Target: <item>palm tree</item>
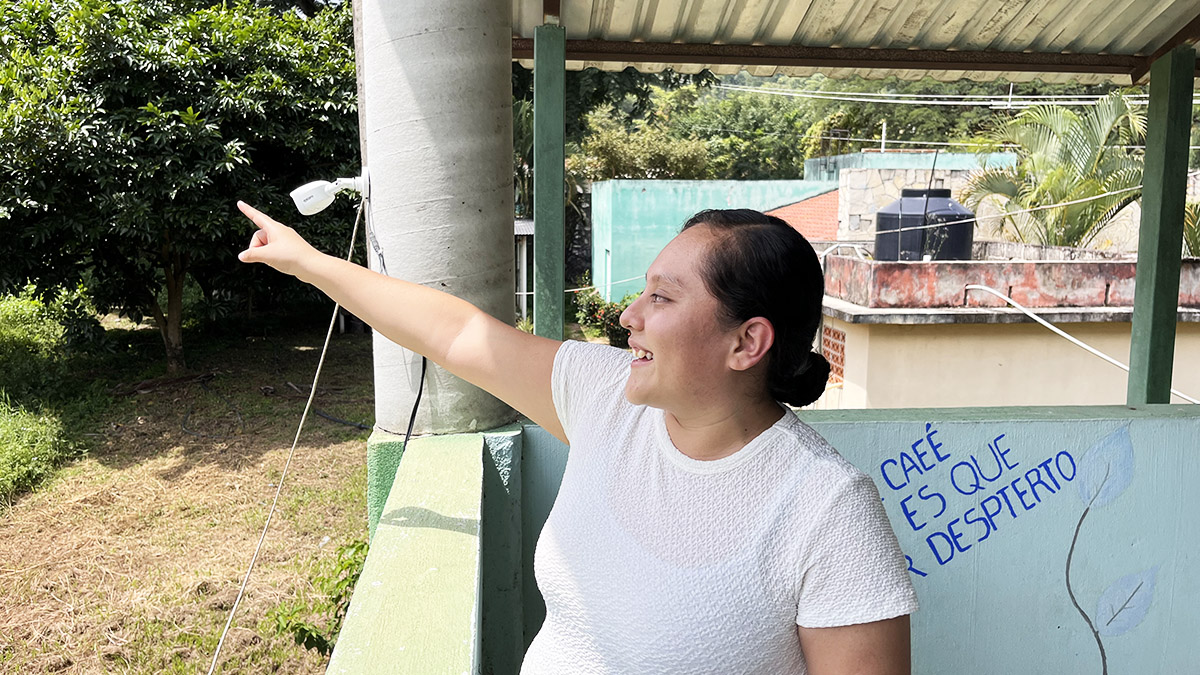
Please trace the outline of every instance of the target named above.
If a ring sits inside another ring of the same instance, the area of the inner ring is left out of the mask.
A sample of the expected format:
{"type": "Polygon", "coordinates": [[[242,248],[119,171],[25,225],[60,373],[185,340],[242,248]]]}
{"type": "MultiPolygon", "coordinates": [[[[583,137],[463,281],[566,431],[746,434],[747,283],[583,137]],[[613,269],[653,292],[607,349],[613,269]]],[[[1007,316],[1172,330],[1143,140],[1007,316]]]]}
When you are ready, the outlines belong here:
{"type": "Polygon", "coordinates": [[[1185,205],[1184,224],[1184,255],[1187,257],[1200,257],[1200,202],[1190,202],[1185,205]]]}
{"type": "Polygon", "coordinates": [[[1123,95],[1114,92],[1081,114],[1061,106],[1046,105],[1029,108],[997,125],[988,136],[995,142],[1016,147],[1018,162],[1012,167],[980,169],[971,175],[961,194],[965,204],[976,211],[985,199],[997,204],[1003,213],[998,230],[1020,241],[1059,246],[1087,246],[1124,207],[1140,198],[1143,162],[1142,150],[1127,147],[1143,143],[1147,121],[1143,112],[1135,109],[1123,95]],[[1031,211],[1036,208],[1067,203],[1074,203],[1031,211]]]}
{"type": "Polygon", "coordinates": [[[513,167],[515,192],[514,207],[517,217],[532,218],[533,200],[532,166],[533,162],[533,102],[513,97],[513,167]]]}

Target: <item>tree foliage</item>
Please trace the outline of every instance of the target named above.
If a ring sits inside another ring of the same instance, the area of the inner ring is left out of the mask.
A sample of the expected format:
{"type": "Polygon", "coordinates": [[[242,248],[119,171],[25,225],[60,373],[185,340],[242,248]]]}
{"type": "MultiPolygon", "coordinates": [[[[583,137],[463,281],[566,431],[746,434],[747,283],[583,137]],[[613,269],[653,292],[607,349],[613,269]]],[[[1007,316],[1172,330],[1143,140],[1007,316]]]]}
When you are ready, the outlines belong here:
{"type": "Polygon", "coordinates": [[[681,138],[691,137],[705,141],[708,154],[707,177],[734,180],[797,179],[803,176],[804,148],[798,141],[809,128],[806,110],[793,99],[742,92],[730,95],[702,97],[696,88],[687,88],[663,97],[670,114],[662,116],[661,122],[670,128],[674,136],[681,138]]]}
{"type": "Polygon", "coordinates": [[[742,72],[725,80],[726,84],[760,86],[773,89],[821,96],[827,98],[786,98],[802,111],[802,126],[811,130],[806,139],[805,157],[854,152],[879,146],[885,120],[887,125],[887,139],[896,144],[890,147],[922,147],[905,145],[904,141],[969,141],[990,129],[996,118],[1010,116],[998,100],[996,108],[968,105],[918,105],[889,102],[886,97],[937,100],[952,96],[988,96],[1105,95],[1114,89],[1111,85],[1048,84],[1038,81],[1011,83],[1000,80],[985,82],[966,80],[944,82],[927,77],[917,80],[902,80],[897,78],[871,79],[856,77],[834,79],[822,75],[800,78],[777,76],[762,83],[742,72]],[[853,100],[856,94],[883,94],[878,100],[853,100]],[[829,133],[835,129],[850,139],[870,140],[838,140],[829,133]]]}
{"type": "MultiPolygon", "coordinates": [[[[621,71],[604,71],[593,68],[567,72],[564,85],[565,97],[565,135],[568,142],[580,142],[587,131],[587,117],[591,112],[606,106],[621,115],[623,122],[627,124],[644,117],[652,107],[655,89],[670,90],[689,85],[707,87],[718,81],[717,77],[707,70],[694,74],[681,74],[668,69],[655,73],[645,73],[629,67],[621,71]]],[[[520,100],[533,101],[533,80],[532,71],[515,62],[512,66],[512,80],[513,96],[520,100]]]]}
{"type": "Polygon", "coordinates": [[[531,101],[520,99],[513,97],[513,165],[515,192],[514,207],[517,217],[532,217],[533,198],[533,106],[531,101]]]}
{"type": "MultiPolygon", "coordinates": [[[[597,109],[585,117],[581,145],[596,145],[601,139],[611,152],[605,164],[634,170],[597,173],[643,178],[652,176],[637,173],[647,140],[657,141],[662,135],[676,143],[705,142],[704,178],[738,180],[802,178],[805,159],[854,152],[878,146],[886,122],[890,148],[921,148],[920,142],[974,141],[986,133],[997,117],[1009,118],[1010,112],[970,105],[910,105],[891,102],[850,100],[862,92],[912,96],[982,95],[1003,96],[1011,90],[1008,82],[939,82],[929,78],[916,81],[851,79],[835,80],[823,76],[754,78],[744,72],[722,78],[719,83],[747,89],[686,85],[668,89],[651,85],[648,95],[634,100],[629,94],[622,104],[597,109]],[[622,127],[643,142],[620,144],[610,137],[622,127]],[[596,119],[601,114],[608,116],[606,123],[596,119]]],[[[1110,88],[1035,83],[1012,84],[1013,96],[1071,93],[1105,93],[1110,88]]]]}
{"type": "Polygon", "coordinates": [[[1124,96],[1116,92],[1081,113],[1062,106],[1036,106],[994,126],[989,137],[997,143],[1015,145],[1019,161],[1012,167],[984,169],[974,172],[961,193],[967,206],[976,209],[985,200],[994,200],[1002,208],[1001,228],[1018,240],[1058,246],[1086,246],[1126,206],[1140,197],[1143,161],[1142,150],[1127,147],[1143,143],[1147,121],[1142,110],[1131,106],[1124,96]],[[1071,202],[1051,209],[1039,207],[1071,202]]]}
{"type": "Polygon", "coordinates": [[[580,172],[591,180],[622,178],[627,179],[704,179],[707,160],[707,150],[704,142],[696,139],[680,139],[672,137],[664,126],[647,120],[637,120],[629,130],[616,119],[611,108],[605,107],[587,115],[587,134],[580,146],[580,150],[568,163],[574,172],[580,172]]]}
{"type": "Polygon", "coordinates": [[[1184,220],[1184,241],[1183,252],[1186,257],[1200,257],[1200,202],[1188,202],[1185,207],[1184,220]]]}
{"type": "MultiPolygon", "coordinates": [[[[233,207],[237,197],[283,212],[286,191],[305,180],[357,173],[354,61],[349,2],[306,18],[292,11],[279,12],[247,2],[218,3],[195,0],[147,0],[134,3],[99,0],[16,0],[0,6],[0,168],[0,178],[7,188],[0,195],[0,253],[9,261],[0,272],[0,288],[18,288],[31,278],[42,290],[86,280],[99,308],[153,317],[162,331],[170,370],[182,369],[182,296],[190,277],[213,303],[247,304],[255,287],[260,301],[295,289],[277,278],[237,266],[234,256],[249,234],[233,207]]],[[[304,224],[317,243],[328,245],[340,212],[304,224]]]]}

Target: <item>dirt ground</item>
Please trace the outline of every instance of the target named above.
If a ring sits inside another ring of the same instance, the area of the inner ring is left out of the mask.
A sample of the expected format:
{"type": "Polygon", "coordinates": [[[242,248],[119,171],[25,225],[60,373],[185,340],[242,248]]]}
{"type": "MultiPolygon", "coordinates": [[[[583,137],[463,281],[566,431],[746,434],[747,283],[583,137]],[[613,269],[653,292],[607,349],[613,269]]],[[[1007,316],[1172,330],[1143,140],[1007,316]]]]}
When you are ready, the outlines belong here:
{"type": "MultiPolygon", "coordinates": [[[[289,382],[306,391],[324,335],[254,339],[202,355],[189,364],[195,373],[213,374],[207,382],[143,383],[141,390],[116,403],[110,420],[94,432],[89,453],[0,515],[0,673],[205,672],[261,532],[305,401],[289,382]]],[[[295,644],[290,636],[277,634],[266,613],[284,600],[313,598],[312,576],[333,558],[337,546],[365,535],[365,431],[310,416],[285,483],[278,509],[221,656],[222,673],[323,673],[326,659],[295,644]]],[[[336,336],[315,403],[338,417],[371,424],[370,336],[336,336]]]]}

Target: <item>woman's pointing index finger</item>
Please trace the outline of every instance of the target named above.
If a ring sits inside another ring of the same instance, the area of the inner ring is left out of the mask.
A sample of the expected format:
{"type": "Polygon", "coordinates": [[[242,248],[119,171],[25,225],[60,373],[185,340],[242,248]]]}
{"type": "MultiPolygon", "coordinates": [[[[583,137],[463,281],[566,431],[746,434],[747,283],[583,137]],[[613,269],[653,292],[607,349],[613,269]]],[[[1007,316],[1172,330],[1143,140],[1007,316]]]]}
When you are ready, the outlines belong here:
{"type": "Polygon", "coordinates": [[[238,209],[260,229],[266,229],[268,223],[274,224],[276,222],[268,216],[242,201],[238,200],[237,205],[238,209]]]}

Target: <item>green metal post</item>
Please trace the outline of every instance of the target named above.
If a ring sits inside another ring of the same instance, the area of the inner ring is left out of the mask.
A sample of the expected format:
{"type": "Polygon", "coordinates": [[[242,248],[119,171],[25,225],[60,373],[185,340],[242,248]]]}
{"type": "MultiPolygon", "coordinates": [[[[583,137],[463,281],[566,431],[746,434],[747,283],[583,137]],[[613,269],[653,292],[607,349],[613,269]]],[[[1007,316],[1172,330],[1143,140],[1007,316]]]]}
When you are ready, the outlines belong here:
{"type": "Polygon", "coordinates": [[[1127,399],[1127,404],[1169,403],[1176,330],[1181,261],[1182,231],[1196,55],[1194,48],[1185,45],[1173,49],[1152,64],[1140,227],[1127,399]]]}
{"type": "Polygon", "coordinates": [[[534,328],[537,335],[559,340],[563,339],[565,245],[564,142],[565,71],[565,29],[558,25],[540,25],[534,32],[534,328]]]}

